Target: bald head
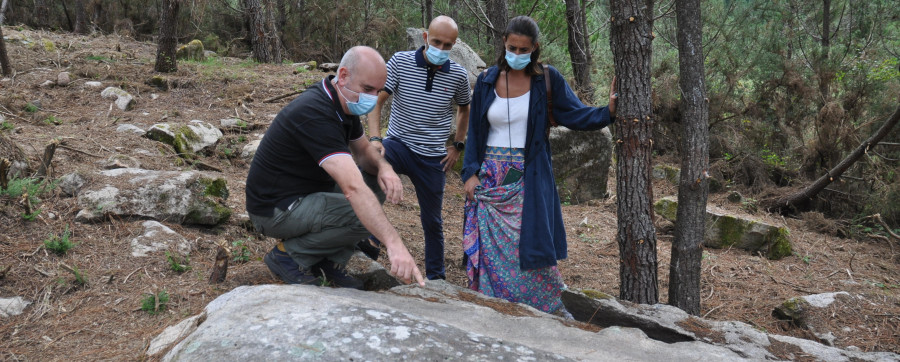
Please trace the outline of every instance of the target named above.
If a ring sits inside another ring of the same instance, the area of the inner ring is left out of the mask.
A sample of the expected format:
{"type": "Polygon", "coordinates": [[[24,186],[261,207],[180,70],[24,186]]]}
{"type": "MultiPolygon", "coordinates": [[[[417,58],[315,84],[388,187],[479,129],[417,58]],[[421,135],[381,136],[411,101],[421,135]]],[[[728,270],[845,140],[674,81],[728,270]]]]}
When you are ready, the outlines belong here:
{"type": "Polygon", "coordinates": [[[432,20],[429,26],[427,33],[423,34],[423,38],[427,44],[441,50],[450,50],[456,42],[458,35],[458,28],[456,23],[452,18],[441,15],[432,20]]]}
{"type": "Polygon", "coordinates": [[[343,56],[340,63],[339,68],[345,68],[354,74],[360,65],[370,65],[383,68],[385,67],[385,62],[379,53],[373,48],[366,46],[356,46],[349,49],[343,56]]]}

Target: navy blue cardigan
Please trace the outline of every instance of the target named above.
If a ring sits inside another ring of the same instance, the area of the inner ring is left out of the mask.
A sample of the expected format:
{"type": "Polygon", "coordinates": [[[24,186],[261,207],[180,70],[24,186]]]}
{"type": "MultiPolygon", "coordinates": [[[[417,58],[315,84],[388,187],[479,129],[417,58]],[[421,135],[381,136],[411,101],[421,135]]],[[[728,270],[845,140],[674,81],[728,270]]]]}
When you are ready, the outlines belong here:
{"type": "MultiPolygon", "coordinates": [[[[546,132],[548,126],[546,87],[543,75],[532,76],[530,94],[524,165],[524,200],[519,249],[520,266],[523,271],[557,265],[557,261],[567,257],[567,245],[559,198],[552,170],[551,152],[546,132]]],[[[495,65],[478,76],[472,99],[466,149],[461,176],[464,182],[478,173],[484,159],[489,128],[487,117],[488,109],[496,97],[494,89],[500,71],[495,65]]],[[[585,106],[575,95],[561,74],[554,67],[548,66],[552,90],[554,119],[561,125],[574,130],[594,130],[601,129],[614,122],[607,107],[598,108],[585,106]]]]}

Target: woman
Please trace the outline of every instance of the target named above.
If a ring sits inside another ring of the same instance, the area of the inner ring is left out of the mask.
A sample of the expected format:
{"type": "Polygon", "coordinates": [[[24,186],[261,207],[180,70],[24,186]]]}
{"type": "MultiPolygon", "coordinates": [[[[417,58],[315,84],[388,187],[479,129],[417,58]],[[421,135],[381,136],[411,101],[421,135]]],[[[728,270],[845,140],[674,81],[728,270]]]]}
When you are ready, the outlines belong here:
{"type": "Polygon", "coordinates": [[[540,54],[539,31],[536,21],[526,16],[518,16],[510,21],[503,37],[506,51],[498,58],[497,63],[480,75],[474,89],[462,175],[467,195],[465,211],[464,244],[470,288],[488,295],[527,304],[548,313],[562,310],[561,293],[565,286],[556,261],[567,257],[566,239],[559,198],[553,178],[547,132],[549,126],[547,88],[543,77],[550,77],[553,118],[561,125],[578,130],[596,130],[612,124],[615,113],[615,79],[611,86],[609,107],[595,108],[582,105],[556,68],[542,66],[538,61],[540,54]]]}

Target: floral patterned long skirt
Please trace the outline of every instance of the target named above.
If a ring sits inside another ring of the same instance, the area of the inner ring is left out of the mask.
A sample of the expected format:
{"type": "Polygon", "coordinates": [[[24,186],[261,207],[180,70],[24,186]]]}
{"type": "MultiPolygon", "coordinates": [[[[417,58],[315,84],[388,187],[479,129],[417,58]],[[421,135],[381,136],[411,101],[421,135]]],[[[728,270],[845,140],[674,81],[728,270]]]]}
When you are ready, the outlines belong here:
{"type": "Polygon", "coordinates": [[[463,245],[467,258],[467,272],[470,288],[486,295],[526,304],[548,313],[556,312],[562,307],[561,292],[566,287],[556,266],[527,270],[520,269],[519,245],[522,216],[524,188],[524,177],[513,183],[502,184],[511,167],[524,172],[524,149],[488,147],[480,172],[481,185],[476,188],[475,201],[466,201],[463,245]]]}

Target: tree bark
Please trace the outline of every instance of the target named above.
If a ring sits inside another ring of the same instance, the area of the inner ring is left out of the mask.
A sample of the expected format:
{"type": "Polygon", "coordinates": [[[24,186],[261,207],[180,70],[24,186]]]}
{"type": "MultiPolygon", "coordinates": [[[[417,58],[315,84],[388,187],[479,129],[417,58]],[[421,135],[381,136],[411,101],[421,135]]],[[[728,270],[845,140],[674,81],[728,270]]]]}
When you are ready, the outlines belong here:
{"type": "Polygon", "coordinates": [[[840,176],[873,147],[879,143],[884,137],[888,135],[893,128],[900,120],[900,105],[897,109],[886,121],[871,137],[862,143],[836,166],[807,187],[793,194],[773,200],[768,200],[763,202],[764,207],[771,212],[779,212],[784,213],[788,211],[805,209],[808,205],[808,202],[832,182],[840,178],[840,176]]]}
{"type": "Polygon", "coordinates": [[[590,47],[585,20],[585,10],[578,0],[565,0],[566,10],[566,17],[568,33],[568,49],[573,69],[575,84],[575,89],[583,99],[593,102],[594,90],[591,80],[590,71],[592,67],[592,57],[590,51],[590,47]]]}
{"type": "Polygon", "coordinates": [[[75,21],[74,28],[74,32],[78,34],[85,34],[89,33],[89,29],[87,23],[87,16],[85,8],[84,0],[75,0],[74,3],[75,21]]]}
{"type": "Polygon", "coordinates": [[[700,315],[700,306],[701,258],[702,254],[701,243],[704,237],[709,183],[708,173],[709,163],[708,105],[706,99],[704,61],[702,45],[702,28],[700,0],[676,0],[677,33],[679,61],[679,80],[682,97],[681,107],[683,131],[681,142],[681,172],[678,194],[678,206],[670,266],[668,304],[675,306],[692,315],[700,315]]]}
{"type": "Polygon", "coordinates": [[[273,14],[271,0],[244,0],[244,10],[249,28],[251,47],[254,58],[257,62],[264,63],[279,63],[282,61],[281,46],[273,14]]]}
{"type": "Polygon", "coordinates": [[[46,0],[33,0],[34,4],[33,15],[33,23],[36,28],[47,28],[49,24],[50,14],[48,5],[46,0]]]}
{"type": "Polygon", "coordinates": [[[424,17],[425,17],[424,21],[425,25],[423,26],[427,29],[430,24],[430,21],[434,18],[433,5],[433,0],[421,0],[423,1],[424,13],[424,17]]]}
{"type": "Polygon", "coordinates": [[[655,228],[653,224],[651,169],[653,118],[651,104],[651,86],[652,24],[653,18],[652,1],[642,0],[610,0],[612,26],[610,40],[618,83],[617,121],[615,127],[617,163],[617,197],[618,229],[617,238],[620,254],[620,298],[637,303],[654,304],[658,302],[657,258],[655,228]]]}
{"type": "Polygon", "coordinates": [[[494,54],[500,55],[504,54],[504,42],[502,38],[509,20],[507,0],[484,0],[486,9],[486,13],[489,23],[493,27],[488,29],[489,39],[489,43],[493,44],[495,49],[494,54]]]}
{"type": "Polygon", "coordinates": [[[0,28],[0,71],[2,71],[2,75],[6,76],[10,76],[12,73],[12,69],[5,44],[5,40],[3,38],[2,28],[0,28]]]}
{"type": "Polygon", "coordinates": [[[176,51],[177,49],[177,16],[180,4],[178,0],[162,0],[159,24],[159,35],[157,56],[154,71],[161,72],[173,72],[177,71],[176,51]]]}

